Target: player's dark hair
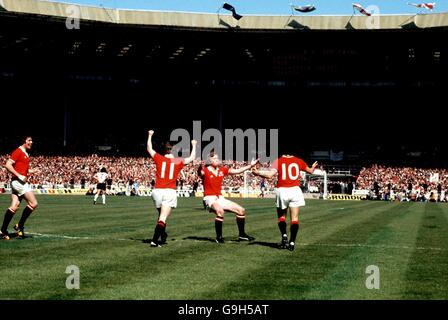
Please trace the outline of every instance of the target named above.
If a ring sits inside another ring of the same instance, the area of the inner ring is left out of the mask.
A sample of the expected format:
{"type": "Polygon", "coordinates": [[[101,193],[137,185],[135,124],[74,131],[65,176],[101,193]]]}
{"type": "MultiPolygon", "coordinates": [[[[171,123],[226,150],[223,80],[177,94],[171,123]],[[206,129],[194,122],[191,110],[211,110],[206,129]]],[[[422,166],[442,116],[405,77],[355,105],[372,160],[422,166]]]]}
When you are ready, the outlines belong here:
{"type": "Polygon", "coordinates": [[[215,156],[217,154],[214,149],[212,149],[209,154],[209,158],[211,158],[215,156]]]}
{"type": "Polygon", "coordinates": [[[107,169],[104,167],[102,167],[100,171],[101,172],[107,173],[107,169]]]}
{"type": "Polygon", "coordinates": [[[171,143],[170,142],[166,142],[163,146],[164,154],[170,154],[172,151],[173,147],[171,143]]]}
{"type": "Polygon", "coordinates": [[[25,141],[29,138],[33,138],[32,137],[31,135],[23,135],[21,138],[21,143],[23,144],[27,142],[25,141]]]}

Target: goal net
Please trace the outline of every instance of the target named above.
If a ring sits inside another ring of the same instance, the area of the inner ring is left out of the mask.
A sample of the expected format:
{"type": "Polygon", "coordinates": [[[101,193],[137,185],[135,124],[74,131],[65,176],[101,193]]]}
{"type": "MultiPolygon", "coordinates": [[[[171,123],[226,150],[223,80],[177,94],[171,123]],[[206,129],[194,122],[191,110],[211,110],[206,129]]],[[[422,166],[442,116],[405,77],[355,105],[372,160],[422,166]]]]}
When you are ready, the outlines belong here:
{"type": "Polygon", "coordinates": [[[314,174],[309,174],[302,171],[302,191],[305,193],[315,194],[319,194],[323,199],[327,199],[328,193],[328,184],[327,175],[326,171],[320,170],[316,170],[314,174]]]}

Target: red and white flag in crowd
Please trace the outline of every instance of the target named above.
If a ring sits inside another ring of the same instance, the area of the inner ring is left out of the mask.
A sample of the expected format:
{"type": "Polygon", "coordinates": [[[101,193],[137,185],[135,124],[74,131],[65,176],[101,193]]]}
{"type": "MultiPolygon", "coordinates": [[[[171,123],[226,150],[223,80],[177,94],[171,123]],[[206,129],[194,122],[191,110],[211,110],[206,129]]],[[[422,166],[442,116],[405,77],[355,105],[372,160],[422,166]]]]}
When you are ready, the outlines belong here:
{"type": "Polygon", "coordinates": [[[418,8],[423,8],[429,10],[433,10],[436,5],[436,3],[419,3],[421,4],[408,3],[408,5],[414,6],[418,8]]]}
{"type": "Polygon", "coordinates": [[[360,4],[353,3],[353,8],[357,10],[364,15],[369,16],[371,16],[371,13],[370,13],[363,8],[360,4]]]}

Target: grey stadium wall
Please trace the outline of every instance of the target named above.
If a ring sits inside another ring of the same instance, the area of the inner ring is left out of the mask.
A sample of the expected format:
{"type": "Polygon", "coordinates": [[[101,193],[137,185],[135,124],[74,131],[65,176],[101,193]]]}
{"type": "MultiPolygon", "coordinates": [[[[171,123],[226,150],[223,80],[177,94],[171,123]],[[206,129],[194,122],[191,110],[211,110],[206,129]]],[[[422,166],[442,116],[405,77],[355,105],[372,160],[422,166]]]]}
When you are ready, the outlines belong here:
{"type": "Polygon", "coordinates": [[[382,15],[375,17],[358,16],[269,16],[245,15],[243,19],[237,22],[229,14],[213,14],[157,11],[137,10],[109,9],[101,7],[85,6],[74,4],[32,0],[0,0],[0,7],[9,12],[68,18],[74,6],[78,8],[81,20],[88,20],[129,25],[146,25],[189,28],[224,29],[234,27],[250,30],[291,30],[300,29],[323,30],[368,29],[372,19],[377,19],[378,23],[376,29],[391,30],[402,29],[407,27],[420,28],[439,28],[448,26],[448,13],[439,13],[408,15],[382,15]]]}

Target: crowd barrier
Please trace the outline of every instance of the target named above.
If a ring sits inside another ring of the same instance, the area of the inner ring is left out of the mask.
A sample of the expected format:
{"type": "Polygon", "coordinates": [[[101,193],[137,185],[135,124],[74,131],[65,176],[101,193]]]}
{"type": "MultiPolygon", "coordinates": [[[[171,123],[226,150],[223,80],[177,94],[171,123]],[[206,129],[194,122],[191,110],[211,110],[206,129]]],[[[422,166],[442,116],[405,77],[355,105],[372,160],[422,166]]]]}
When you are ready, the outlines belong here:
{"type": "MultiPolygon", "coordinates": [[[[34,193],[38,195],[86,195],[90,190],[86,188],[60,188],[56,189],[52,188],[45,188],[43,189],[33,189],[34,193]]],[[[258,198],[259,193],[236,193],[222,192],[222,196],[230,198],[258,198]]],[[[196,193],[191,190],[177,190],[178,197],[203,197],[203,192],[196,192],[196,193]]],[[[145,197],[150,197],[152,194],[152,190],[149,188],[142,188],[138,190],[136,195],[145,197]]],[[[124,188],[122,189],[117,189],[112,192],[113,195],[131,196],[131,191],[124,188]]],[[[10,189],[1,188],[0,193],[10,193],[10,189]]],[[[267,192],[265,195],[268,196],[267,192]]]]}
{"type": "Polygon", "coordinates": [[[303,193],[305,199],[320,199],[322,198],[320,194],[321,193],[303,193]]]}
{"type": "MultiPolygon", "coordinates": [[[[236,193],[222,192],[221,195],[227,198],[259,198],[260,196],[260,192],[254,193],[236,193]]],[[[196,192],[195,195],[195,197],[202,197],[204,196],[203,192],[196,192]]],[[[272,194],[266,192],[264,195],[265,198],[272,198],[272,194]]]]}
{"type": "MultiPolygon", "coordinates": [[[[37,195],[87,195],[90,189],[86,188],[40,188],[38,189],[33,189],[33,192],[37,195]]],[[[234,192],[224,192],[223,190],[222,194],[224,197],[231,198],[251,198],[255,199],[260,197],[260,191],[244,193],[234,192]]],[[[204,196],[203,192],[195,192],[191,190],[177,190],[177,197],[202,197],[204,196]]],[[[132,196],[131,191],[127,188],[117,188],[112,191],[108,190],[108,195],[127,196],[132,196]]],[[[152,189],[148,188],[140,188],[137,192],[136,196],[149,197],[152,195],[152,189]]],[[[265,192],[264,195],[265,198],[275,198],[275,194],[271,192],[265,192]]],[[[0,192],[8,193],[12,190],[3,188],[0,192]]],[[[306,198],[318,198],[318,195],[314,195],[311,197],[306,198]]]]}
{"type": "Polygon", "coordinates": [[[39,195],[86,195],[89,189],[74,189],[64,188],[62,189],[35,189],[34,192],[39,195]]]}
{"type": "MultiPolygon", "coordinates": [[[[75,189],[68,188],[62,188],[58,189],[34,189],[34,192],[38,195],[86,195],[90,189],[74,188],[75,189]]],[[[367,196],[363,195],[353,195],[335,194],[331,194],[326,198],[329,200],[365,200],[367,196]]],[[[260,194],[258,193],[244,193],[222,192],[222,196],[229,198],[259,198],[260,194]]],[[[203,192],[194,192],[190,190],[178,190],[177,193],[178,197],[198,197],[202,198],[204,196],[203,192]]],[[[138,189],[137,196],[150,197],[152,193],[151,189],[145,189],[138,189]]],[[[117,195],[130,196],[131,194],[129,190],[123,190],[115,194],[117,195]]],[[[306,194],[305,198],[310,199],[318,199],[320,194],[306,194]]],[[[271,198],[275,196],[269,193],[265,193],[264,198],[271,198]]]]}
{"type": "Polygon", "coordinates": [[[355,195],[337,194],[331,194],[327,196],[328,201],[329,200],[366,200],[367,198],[367,196],[363,195],[355,195]]]}
{"type": "Polygon", "coordinates": [[[353,195],[366,196],[368,195],[370,191],[366,189],[356,189],[354,190],[353,191],[353,195]]]}

